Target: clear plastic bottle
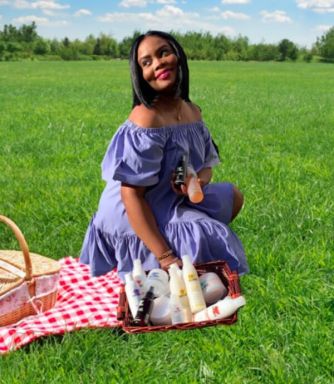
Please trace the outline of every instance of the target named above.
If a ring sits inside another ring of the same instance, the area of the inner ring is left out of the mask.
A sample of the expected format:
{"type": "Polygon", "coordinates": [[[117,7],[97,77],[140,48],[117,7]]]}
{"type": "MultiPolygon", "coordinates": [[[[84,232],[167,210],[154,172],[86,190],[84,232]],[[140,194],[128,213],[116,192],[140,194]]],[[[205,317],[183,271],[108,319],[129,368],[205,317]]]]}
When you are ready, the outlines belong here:
{"type": "Polygon", "coordinates": [[[135,281],[139,288],[141,293],[141,297],[143,297],[144,296],[146,292],[145,285],[146,278],[146,274],[142,266],[141,260],[138,258],[133,261],[133,269],[132,274],[134,282],[135,281]]]}
{"type": "Polygon", "coordinates": [[[168,273],[162,269],[157,268],[151,270],[148,275],[145,284],[145,288],[146,292],[152,285],[154,288],[154,292],[156,297],[157,297],[169,294],[169,290],[168,273]]]}
{"type": "Polygon", "coordinates": [[[202,189],[198,180],[198,176],[194,170],[191,166],[188,166],[187,171],[187,182],[186,184],[188,197],[191,202],[196,204],[201,202],[204,198],[204,195],[202,189]]]}
{"type": "Polygon", "coordinates": [[[171,314],[172,324],[183,323],[192,321],[192,315],[188,298],[185,284],[182,275],[180,275],[180,270],[178,266],[174,263],[169,267],[170,283],[170,290],[171,294],[170,307],[171,314]]]}
{"type": "Polygon", "coordinates": [[[182,272],[191,310],[193,314],[201,311],[206,308],[206,304],[203,295],[202,291],[197,272],[195,268],[192,263],[192,261],[189,255],[183,255],[182,257],[183,267],[182,272]]]}
{"type": "Polygon", "coordinates": [[[125,276],[125,290],[130,310],[133,318],[136,316],[139,305],[141,298],[140,290],[139,288],[133,279],[131,273],[127,273],[125,276]]]}

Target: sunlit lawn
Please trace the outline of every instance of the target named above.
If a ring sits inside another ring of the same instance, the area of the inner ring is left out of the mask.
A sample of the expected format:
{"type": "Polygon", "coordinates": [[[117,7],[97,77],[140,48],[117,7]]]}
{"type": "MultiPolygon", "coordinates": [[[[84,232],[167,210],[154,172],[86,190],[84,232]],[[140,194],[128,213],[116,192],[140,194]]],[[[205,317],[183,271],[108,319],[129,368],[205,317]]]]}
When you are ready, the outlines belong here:
{"type": "MultiPolygon", "coordinates": [[[[323,64],[191,62],[191,97],[202,109],[204,118],[220,148],[222,163],[215,169],[215,180],[229,180],[238,185],[245,195],[245,208],[232,227],[243,240],[252,273],[241,278],[242,288],[248,304],[239,312],[238,324],[186,331],[136,335],[127,335],[115,330],[84,330],[76,333],[42,339],[0,359],[0,383],[172,383],[333,383],[334,372],[333,323],[334,298],[333,291],[334,129],[334,65],[323,64]]],[[[33,251],[58,259],[66,255],[78,256],[88,221],[96,208],[103,185],[100,176],[100,164],[108,143],[117,127],[127,118],[132,103],[127,61],[110,62],[42,62],[0,63],[0,212],[12,218],[22,229],[33,251]]],[[[0,230],[0,248],[18,248],[9,230],[0,230]]]]}

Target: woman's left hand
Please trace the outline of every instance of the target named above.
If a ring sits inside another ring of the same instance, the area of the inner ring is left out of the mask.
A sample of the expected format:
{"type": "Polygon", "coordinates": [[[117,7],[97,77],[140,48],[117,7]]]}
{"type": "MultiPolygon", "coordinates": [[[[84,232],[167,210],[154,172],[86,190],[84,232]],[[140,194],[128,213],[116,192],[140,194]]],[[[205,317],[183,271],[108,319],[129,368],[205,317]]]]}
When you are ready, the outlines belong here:
{"type": "Polygon", "coordinates": [[[182,267],[182,262],[180,259],[173,255],[170,256],[160,261],[160,265],[163,270],[168,271],[168,268],[174,263],[178,264],[179,267],[182,267]]]}

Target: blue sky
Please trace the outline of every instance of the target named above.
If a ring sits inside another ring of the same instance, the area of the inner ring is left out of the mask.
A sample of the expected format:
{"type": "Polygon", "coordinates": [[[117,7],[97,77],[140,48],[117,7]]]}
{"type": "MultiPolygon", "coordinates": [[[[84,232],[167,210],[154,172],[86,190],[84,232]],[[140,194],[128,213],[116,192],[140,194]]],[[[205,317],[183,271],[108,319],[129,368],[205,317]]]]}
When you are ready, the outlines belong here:
{"type": "Polygon", "coordinates": [[[302,46],[310,47],[316,40],[320,36],[334,24],[334,0],[183,0],[0,0],[0,29],[6,24],[12,24],[18,26],[31,23],[34,19],[39,34],[48,38],[62,38],[66,36],[72,39],[76,38],[83,39],[91,33],[97,36],[101,33],[110,34],[119,41],[126,36],[132,35],[134,30],[145,31],[149,29],[172,30],[181,32],[190,31],[209,32],[214,35],[223,33],[230,37],[235,37],[240,34],[249,38],[251,43],[265,42],[270,43],[276,43],[282,39],[287,38],[302,46]]]}

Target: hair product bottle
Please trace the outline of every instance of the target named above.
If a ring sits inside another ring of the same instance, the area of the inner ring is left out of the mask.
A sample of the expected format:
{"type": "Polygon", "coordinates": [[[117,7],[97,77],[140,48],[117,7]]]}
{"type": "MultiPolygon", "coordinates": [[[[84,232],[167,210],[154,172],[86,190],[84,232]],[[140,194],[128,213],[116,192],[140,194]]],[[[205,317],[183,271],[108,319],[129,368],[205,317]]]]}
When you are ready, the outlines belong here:
{"type": "Polygon", "coordinates": [[[165,295],[166,296],[161,296],[154,299],[153,306],[153,308],[150,316],[150,320],[153,325],[170,325],[172,324],[171,320],[170,307],[170,299],[169,297],[165,295]]]}
{"type": "Polygon", "coordinates": [[[187,191],[189,199],[191,202],[196,204],[201,202],[204,198],[203,192],[199,182],[198,177],[194,169],[190,166],[188,166],[187,171],[187,184],[186,182],[187,191]]]}
{"type": "Polygon", "coordinates": [[[151,270],[148,275],[145,284],[145,290],[147,291],[151,285],[154,289],[155,296],[157,297],[165,295],[169,293],[168,273],[162,269],[157,268],[151,270]]]}
{"type": "Polygon", "coordinates": [[[141,260],[138,258],[133,261],[133,269],[132,273],[133,279],[138,286],[140,290],[141,294],[141,298],[142,297],[144,296],[146,291],[145,288],[146,275],[141,263],[141,260]]]}
{"type": "Polygon", "coordinates": [[[227,295],[227,289],[217,274],[213,272],[209,272],[202,274],[199,278],[204,298],[207,305],[211,305],[221,299],[227,295]]]}
{"type": "Polygon", "coordinates": [[[226,318],[230,316],[238,310],[238,309],[246,304],[245,298],[243,296],[239,296],[235,298],[231,298],[230,296],[226,296],[223,300],[221,300],[202,311],[195,314],[193,320],[196,322],[208,320],[216,320],[226,318]]]}
{"type": "Polygon", "coordinates": [[[151,312],[153,308],[154,292],[154,288],[152,285],[140,301],[136,316],[135,315],[134,321],[135,325],[144,326],[148,325],[151,312]]]}
{"type": "Polygon", "coordinates": [[[196,269],[193,265],[189,255],[183,255],[182,257],[183,267],[182,272],[191,310],[193,314],[198,312],[206,308],[206,304],[203,295],[198,276],[196,269]]]}
{"type": "Polygon", "coordinates": [[[133,279],[131,273],[127,273],[125,276],[125,289],[126,295],[130,309],[133,318],[135,317],[139,306],[139,304],[141,297],[140,290],[139,288],[133,279]]]}
{"type": "Polygon", "coordinates": [[[174,263],[169,267],[170,283],[171,298],[170,299],[170,309],[172,324],[183,323],[192,321],[192,315],[188,298],[186,288],[182,275],[180,275],[180,270],[176,263],[174,263]]]}

